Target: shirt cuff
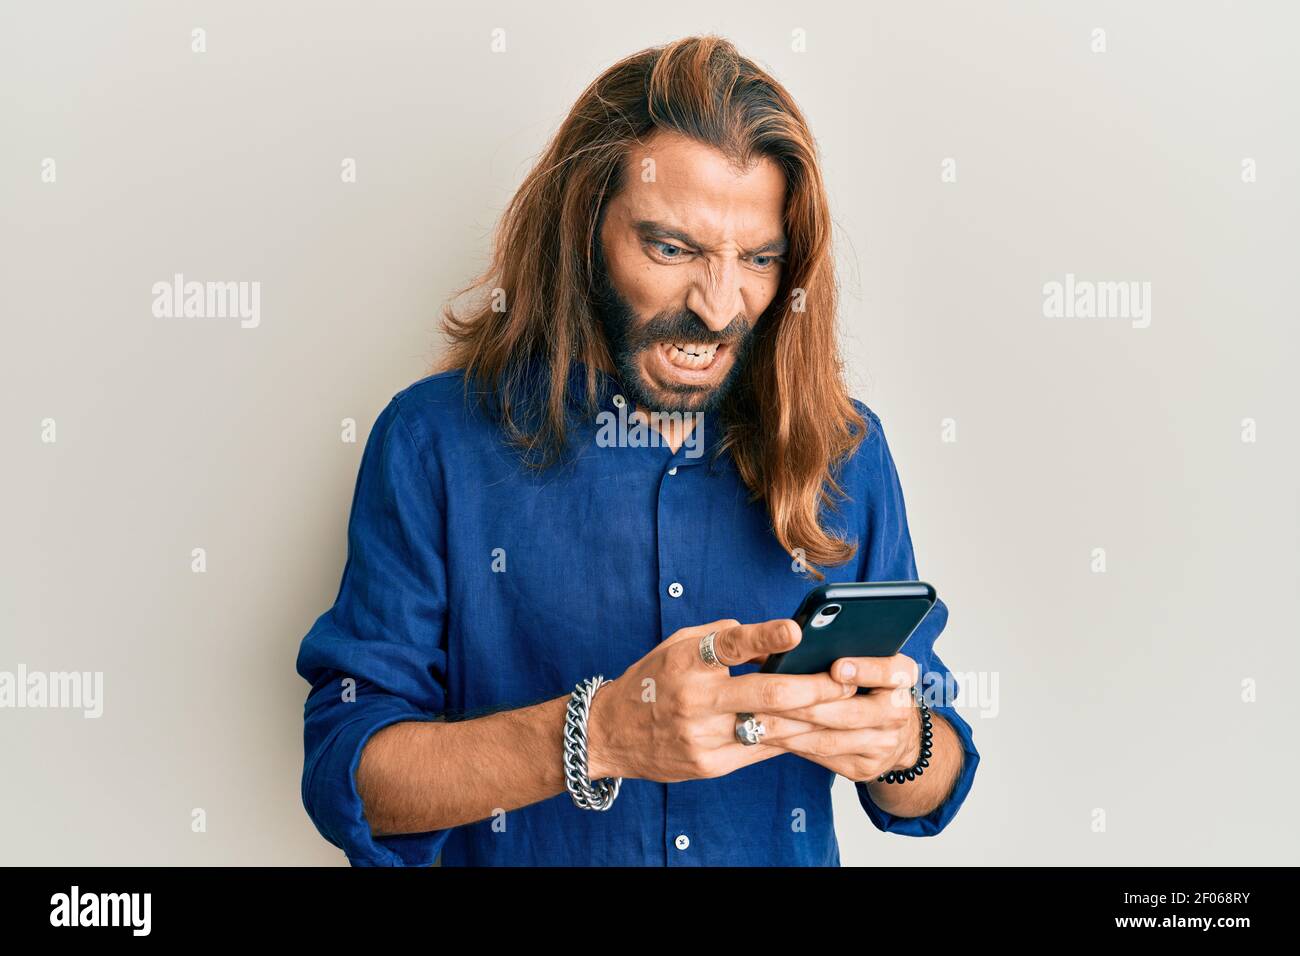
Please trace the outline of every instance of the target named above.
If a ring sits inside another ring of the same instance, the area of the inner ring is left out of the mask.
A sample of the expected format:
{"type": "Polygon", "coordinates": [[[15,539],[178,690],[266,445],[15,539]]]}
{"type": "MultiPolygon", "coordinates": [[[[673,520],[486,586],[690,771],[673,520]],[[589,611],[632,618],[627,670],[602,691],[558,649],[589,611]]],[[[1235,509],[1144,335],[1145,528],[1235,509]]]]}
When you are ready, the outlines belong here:
{"type": "Polygon", "coordinates": [[[884,832],[917,837],[934,836],[944,830],[960,808],[971,788],[979,761],[979,755],[973,741],[973,733],[968,723],[950,706],[928,706],[933,714],[943,717],[952,727],[961,745],[963,766],[947,799],[928,814],[917,817],[901,817],[883,810],[876,805],[865,782],[855,783],[860,803],[875,826],[884,832]]]}
{"type": "Polygon", "coordinates": [[[422,833],[377,837],[372,836],[355,783],[355,776],[364,747],[372,735],[390,724],[406,721],[429,721],[429,717],[401,699],[360,695],[354,703],[335,705],[358,708],[358,714],[337,726],[317,751],[315,762],[305,776],[302,793],[305,808],[319,831],[328,841],[342,849],[352,866],[433,866],[450,832],[450,828],[422,833]]]}

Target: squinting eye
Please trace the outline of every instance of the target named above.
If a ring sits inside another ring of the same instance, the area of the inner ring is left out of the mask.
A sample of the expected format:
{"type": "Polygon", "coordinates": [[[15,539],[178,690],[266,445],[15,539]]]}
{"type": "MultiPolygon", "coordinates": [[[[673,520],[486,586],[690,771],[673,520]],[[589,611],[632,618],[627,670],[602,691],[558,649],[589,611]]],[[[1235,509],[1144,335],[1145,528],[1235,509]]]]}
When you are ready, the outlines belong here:
{"type": "Polygon", "coordinates": [[[762,255],[752,257],[751,260],[756,267],[763,269],[767,268],[779,260],[779,257],[772,255],[762,255]]]}
{"type": "Polygon", "coordinates": [[[680,256],[678,254],[684,251],[682,248],[665,242],[655,240],[651,242],[665,258],[675,258],[680,256]]]}

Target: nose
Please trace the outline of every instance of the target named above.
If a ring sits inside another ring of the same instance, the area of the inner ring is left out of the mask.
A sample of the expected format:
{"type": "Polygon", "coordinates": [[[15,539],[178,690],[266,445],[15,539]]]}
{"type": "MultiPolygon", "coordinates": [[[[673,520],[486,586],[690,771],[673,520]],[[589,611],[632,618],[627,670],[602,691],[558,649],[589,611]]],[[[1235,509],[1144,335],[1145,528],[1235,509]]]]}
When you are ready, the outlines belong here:
{"type": "Polygon", "coordinates": [[[729,257],[719,261],[710,261],[692,282],[687,295],[686,306],[715,332],[723,330],[743,311],[741,289],[741,274],[738,262],[729,257]]]}

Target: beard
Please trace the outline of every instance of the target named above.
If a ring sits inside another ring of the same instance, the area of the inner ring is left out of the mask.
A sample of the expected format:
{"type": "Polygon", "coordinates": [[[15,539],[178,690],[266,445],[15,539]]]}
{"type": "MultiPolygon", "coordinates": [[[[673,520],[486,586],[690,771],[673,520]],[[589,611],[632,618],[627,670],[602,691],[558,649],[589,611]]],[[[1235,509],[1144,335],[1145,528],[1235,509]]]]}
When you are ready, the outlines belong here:
{"type": "Polygon", "coordinates": [[[714,412],[735,388],[743,373],[753,346],[753,326],[742,316],[738,316],[723,330],[714,333],[695,313],[686,308],[665,310],[643,321],[610,283],[599,248],[596,253],[596,274],[593,286],[592,306],[601,324],[616,372],[627,398],[636,408],[669,413],[714,412]],[[662,385],[648,381],[643,373],[640,360],[643,353],[666,342],[686,342],[702,344],[726,343],[732,352],[732,363],[720,382],[712,386],[677,383],[662,385]]]}

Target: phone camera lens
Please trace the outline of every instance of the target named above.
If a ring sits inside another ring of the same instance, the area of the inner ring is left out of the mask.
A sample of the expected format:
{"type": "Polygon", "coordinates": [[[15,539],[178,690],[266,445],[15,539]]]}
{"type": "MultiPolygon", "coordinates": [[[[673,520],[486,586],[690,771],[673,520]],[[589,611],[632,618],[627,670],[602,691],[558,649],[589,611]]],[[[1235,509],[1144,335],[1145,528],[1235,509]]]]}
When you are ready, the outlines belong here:
{"type": "Polygon", "coordinates": [[[835,604],[828,604],[819,610],[812,620],[810,625],[814,628],[821,628],[826,626],[833,621],[841,609],[841,605],[835,604]]]}

